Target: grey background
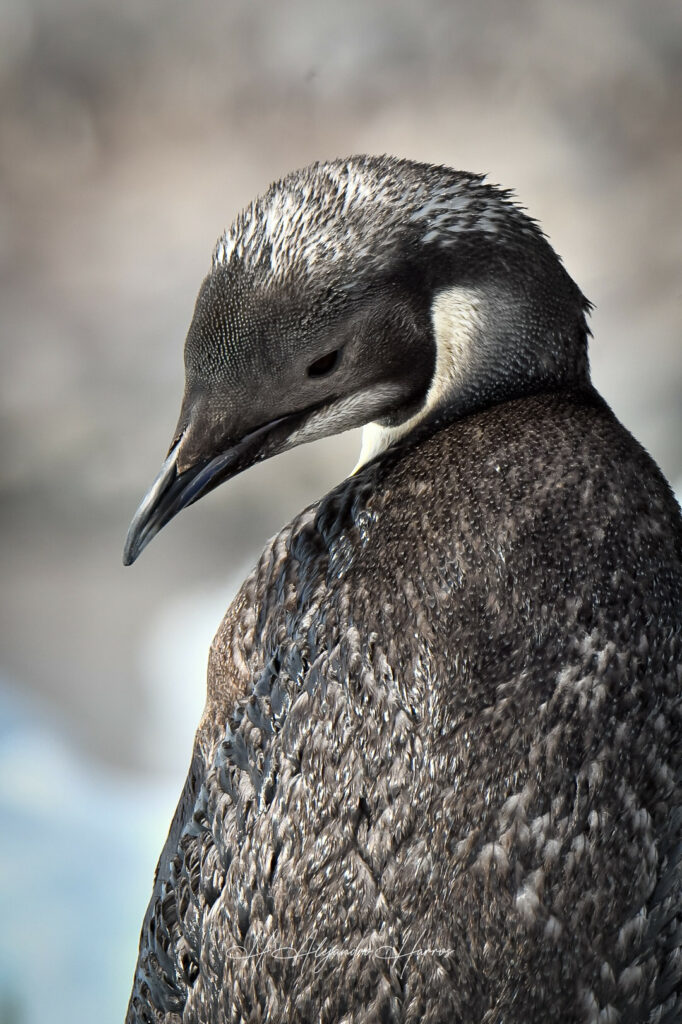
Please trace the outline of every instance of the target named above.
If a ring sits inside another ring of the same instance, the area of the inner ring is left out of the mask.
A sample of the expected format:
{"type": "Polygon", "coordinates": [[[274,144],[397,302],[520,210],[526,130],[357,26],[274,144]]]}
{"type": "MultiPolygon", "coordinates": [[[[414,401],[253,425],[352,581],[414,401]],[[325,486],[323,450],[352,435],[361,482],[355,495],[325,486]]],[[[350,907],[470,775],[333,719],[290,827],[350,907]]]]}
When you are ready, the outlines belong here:
{"type": "Polygon", "coordinates": [[[0,902],[0,1020],[120,1020],[154,861],[180,787],[202,701],[206,649],[227,602],[269,535],[352,469],[359,442],[357,434],[322,442],[260,466],[207,498],[168,527],[132,569],[122,569],[121,548],[131,514],[160,466],[175,426],[182,386],[182,342],[215,239],[246,202],[284,172],[313,160],[361,152],[386,152],[488,173],[491,180],[511,187],[540,221],[580,287],[595,303],[591,357],[595,381],[621,418],[657,459],[672,482],[682,481],[682,347],[680,343],[682,170],[682,7],[677,0],[422,2],[183,2],[176,0],[0,0],[0,156],[1,490],[0,833],[6,836],[0,902]]]}

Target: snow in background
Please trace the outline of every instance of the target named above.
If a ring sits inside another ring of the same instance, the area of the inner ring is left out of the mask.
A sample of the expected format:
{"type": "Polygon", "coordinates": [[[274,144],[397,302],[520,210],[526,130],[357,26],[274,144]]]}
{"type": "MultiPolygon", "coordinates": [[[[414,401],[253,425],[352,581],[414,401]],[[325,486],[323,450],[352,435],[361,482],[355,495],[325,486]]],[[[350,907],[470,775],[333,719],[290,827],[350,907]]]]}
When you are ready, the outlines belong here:
{"type": "Polygon", "coordinates": [[[142,778],[80,753],[68,731],[36,701],[20,694],[16,683],[0,677],[0,1024],[72,1024],[76,1021],[122,1024],[134,967],[137,937],[151,890],[153,874],[190,760],[192,737],[202,711],[207,650],[217,625],[236,590],[235,586],[170,599],[154,619],[140,651],[141,672],[148,689],[150,752],[167,770],[142,778]]]}

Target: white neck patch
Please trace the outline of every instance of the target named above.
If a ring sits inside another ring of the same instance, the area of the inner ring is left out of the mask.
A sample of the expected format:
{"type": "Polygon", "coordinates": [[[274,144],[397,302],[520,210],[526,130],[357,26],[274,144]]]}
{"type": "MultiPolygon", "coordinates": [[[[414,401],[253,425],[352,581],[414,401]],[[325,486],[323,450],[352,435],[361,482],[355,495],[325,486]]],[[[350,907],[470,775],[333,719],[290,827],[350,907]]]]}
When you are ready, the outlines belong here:
{"type": "Polygon", "coordinates": [[[363,429],[360,457],[353,473],[394,443],[411,432],[437,408],[453,395],[466,379],[472,363],[473,344],[483,322],[483,313],[480,292],[455,286],[438,293],[432,304],[431,313],[436,349],[435,370],[424,403],[417,413],[405,422],[395,427],[385,427],[376,422],[369,423],[363,429]]]}

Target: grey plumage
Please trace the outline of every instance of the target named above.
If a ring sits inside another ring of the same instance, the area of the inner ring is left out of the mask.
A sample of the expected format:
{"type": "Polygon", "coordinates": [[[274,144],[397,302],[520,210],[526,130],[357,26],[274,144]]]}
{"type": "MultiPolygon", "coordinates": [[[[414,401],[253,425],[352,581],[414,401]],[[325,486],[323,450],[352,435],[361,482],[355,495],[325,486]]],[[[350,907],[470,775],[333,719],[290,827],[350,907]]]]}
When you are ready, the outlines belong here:
{"type": "Polygon", "coordinates": [[[587,372],[585,302],[535,225],[503,194],[472,176],[388,159],[358,158],[290,175],[244,213],[217,246],[213,270],[200,295],[186,350],[188,384],[175,442],[158,482],[130,529],[128,560],[183,506],[255,460],[340,426],[380,418],[378,455],[272,539],[225,617],[210,652],[207,700],[187,781],[161,858],[144,928],[127,1022],[325,1022],[677,1022],[682,1021],[682,818],[680,794],[680,690],[682,683],[682,531],[679,510],[659,470],[592,389],[587,372]],[[462,361],[429,405],[444,346],[443,326],[434,313],[437,296],[474,294],[485,305],[452,358],[462,361]]]}

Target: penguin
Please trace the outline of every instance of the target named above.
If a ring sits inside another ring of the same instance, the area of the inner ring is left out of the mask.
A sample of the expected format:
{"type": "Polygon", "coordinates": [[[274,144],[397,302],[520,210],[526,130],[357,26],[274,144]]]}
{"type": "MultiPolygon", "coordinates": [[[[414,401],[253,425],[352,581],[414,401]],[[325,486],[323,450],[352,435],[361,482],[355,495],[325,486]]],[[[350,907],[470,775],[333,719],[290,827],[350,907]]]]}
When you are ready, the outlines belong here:
{"type": "Polygon", "coordinates": [[[657,466],[590,384],[588,304],[535,221],[504,191],[474,174],[388,157],[361,156],[313,165],[282,178],[244,210],[220,239],[197,300],[185,347],[186,387],[169,455],[131,524],[123,560],[129,564],[178,512],[255,463],[317,438],[363,425],[362,451],[356,471],[271,539],[228,611],[210,648],[206,702],[184,788],[159,862],[142,934],[126,1024],[484,1024],[682,1022],[682,833],[680,696],[682,688],[682,522],[677,502],[657,466]]]}

